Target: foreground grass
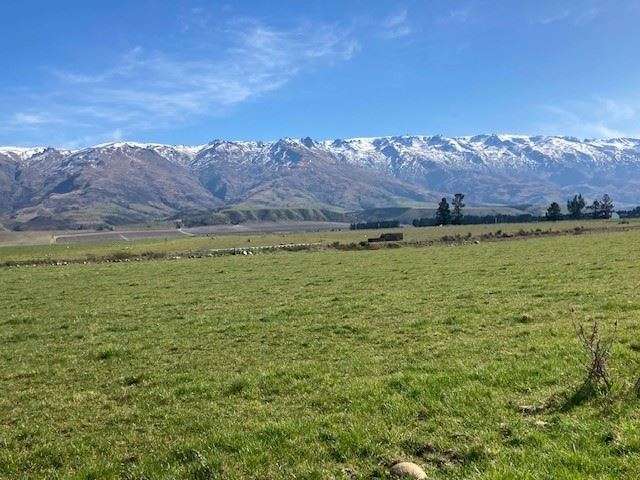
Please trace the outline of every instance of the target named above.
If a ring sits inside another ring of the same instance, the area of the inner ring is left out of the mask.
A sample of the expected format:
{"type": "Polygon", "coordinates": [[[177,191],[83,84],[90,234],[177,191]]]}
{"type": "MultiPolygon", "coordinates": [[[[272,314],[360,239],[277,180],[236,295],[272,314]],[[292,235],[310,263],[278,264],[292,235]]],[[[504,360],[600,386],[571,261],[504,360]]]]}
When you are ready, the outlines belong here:
{"type": "Polygon", "coordinates": [[[269,478],[386,478],[386,463],[398,458],[418,460],[432,478],[636,478],[640,472],[640,403],[630,392],[630,382],[639,374],[638,303],[640,233],[626,232],[461,246],[350,252],[325,251],[189,260],[0,270],[0,478],[269,478]],[[582,354],[571,322],[597,317],[606,327],[619,322],[613,357],[616,386],[610,398],[572,398],[582,379],[582,354]],[[517,405],[551,405],[537,415],[522,415],[517,405]]]}

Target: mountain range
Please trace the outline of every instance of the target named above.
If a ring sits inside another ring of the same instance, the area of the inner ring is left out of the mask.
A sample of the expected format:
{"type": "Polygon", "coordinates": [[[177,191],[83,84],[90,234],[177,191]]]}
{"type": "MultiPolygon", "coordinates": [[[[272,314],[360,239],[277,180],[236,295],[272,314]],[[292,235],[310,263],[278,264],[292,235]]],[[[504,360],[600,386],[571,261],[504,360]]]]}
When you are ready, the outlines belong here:
{"type": "Polygon", "coordinates": [[[104,144],[78,150],[47,148],[0,147],[0,222],[10,228],[74,228],[107,224],[113,225],[163,220],[227,209],[313,209],[324,212],[348,212],[384,207],[432,207],[441,197],[465,192],[467,204],[478,206],[515,206],[531,208],[556,200],[563,204],[567,197],[579,192],[588,199],[608,192],[620,206],[640,204],[640,139],[626,138],[582,140],[570,137],[509,135],[478,135],[469,137],[405,136],[324,140],[286,138],[271,142],[216,140],[201,146],[177,146],[147,143],[123,142],[104,144]]]}

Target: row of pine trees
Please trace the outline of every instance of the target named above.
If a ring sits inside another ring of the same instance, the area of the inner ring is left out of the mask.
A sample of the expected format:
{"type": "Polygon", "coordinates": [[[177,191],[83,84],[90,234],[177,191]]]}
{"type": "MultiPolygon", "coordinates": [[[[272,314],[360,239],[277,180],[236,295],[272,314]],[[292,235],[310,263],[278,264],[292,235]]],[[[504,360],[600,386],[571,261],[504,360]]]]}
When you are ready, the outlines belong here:
{"type": "MultiPolygon", "coordinates": [[[[585,201],[581,194],[577,194],[572,198],[567,201],[567,205],[568,217],[574,219],[579,219],[585,216],[583,211],[586,210],[590,212],[589,216],[595,219],[610,219],[613,213],[615,206],[612,199],[609,194],[605,194],[600,198],[595,198],[590,205],[586,205],[585,201]]],[[[565,218],[561,211],[560,205],[556,202],[552,202],[546,210],[545,219],[552,221],[556,221],[565,218]]]]}
{"type": "Polygon", "coordinates": [[[464,200],[465,195],[457,192],[452,200],[453,209],[451,209],[446,198],[442,198],[436,211],[435,221],[436,225],[461,224],[463,216],[463,208],[465,207],[464,200]]]}
{"type": "MultiPolygon", "coordinates": [[[[587,205],[585,200],[581,194],[577,194],[567,201],[567,207],[568,215],[563,215],[560,206],[557,202],[552,202],[547,209],[544,220],[555,221],[565,218],[578,219],[588,216],[597,219],[606,219],[611,218],[615,207],[612,199],[609,194],[605,194],[600,198],[594,199],[592,203],[587,205]],[[589,214],[585,215],[585,209],[589,214]]],[[[446,198],[442,198],[438,205],[435,215],[434,225],[462,224],[464,215],[463,210],[465,206],[464,200],[465,195],[461,193],[456,193],[452,199],[451,206],[446,198]]],[[[423,226],[427,225],[423,218],[413,222],[415,226],[423,226]]]]}

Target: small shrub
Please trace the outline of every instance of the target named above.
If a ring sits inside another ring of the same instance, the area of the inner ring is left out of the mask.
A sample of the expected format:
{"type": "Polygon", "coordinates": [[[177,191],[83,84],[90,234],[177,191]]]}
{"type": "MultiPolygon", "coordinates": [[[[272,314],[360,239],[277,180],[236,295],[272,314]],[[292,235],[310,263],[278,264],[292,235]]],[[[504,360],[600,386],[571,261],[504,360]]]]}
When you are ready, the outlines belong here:
{"type": "Polygon", "coordinates": [[[596,319],[588,330],[582,325],[576,326],[576,331],[578,338],[582,344],[587,357],[587,361],[585,365],[586,375],[584,385],[592,387],[601,387],[607,394],[611,389],[612,385],[612,381],[608,366],[613,342],[611,338],[607,339],[603,337],[598,321],[596,319]]]}

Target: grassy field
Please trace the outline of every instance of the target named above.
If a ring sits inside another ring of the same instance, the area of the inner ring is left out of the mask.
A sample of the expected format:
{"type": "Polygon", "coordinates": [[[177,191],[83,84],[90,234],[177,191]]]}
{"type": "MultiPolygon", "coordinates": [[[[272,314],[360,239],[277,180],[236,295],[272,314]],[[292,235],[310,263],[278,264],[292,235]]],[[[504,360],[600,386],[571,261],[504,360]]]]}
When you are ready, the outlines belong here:
{"type": "MultiPolygon", "coordinates": [[[[97,260],[116,255],[141,255],[147,253],[175,255],[184,255],[216,249],[253,247],[265,245],[308,243],[327,245],[337,242],[344,244],[355,243],[368,240],[367,238],[379,236],[382,230],[332,231],[207,235],[201,236],[159,239],[147,239],[130,242],[124,241],[88,244],[28,245],[28,241],[48,235],[46,232],[19,232],[12,232],[11,243],[3,245],[0,241],[0,264],[11,261],[24,262],[31,260],[42,261],[70,261],[97,260]]],[[[539,230],[543,232],[555,231],[572,233],[576,227],[597,231],[615,231],[640,228],[640,221],[634,220],[626,223],[592,220],[512,224],[472,225],[384,230],[384,232],[395,231],[403,231],[406,243],[436,241],[446,236],[463,236],[470,235],[478,237],[491,232],[515,233],[521,231],[539,230]]]]}
{"type": "MultiPolygon", "coordinates": [[[[640,230],[463,245],[357,251],[320,251],[130,263],[0,269],[0,478],[151,479],[298,479],[387,478],[389,462],[403,458],[421,463],[432,479],[513,479],[638,478],[640,474],[640,404],[631,387],[640,374],[639,299],[640,230]],[[611,363],[614,386],[610,395],[579,396],[585,357],[573,324],[595,320],[615,339],[611,363]],[[521,405],[540,406],[524,414],[521,405]]],[[[0,258],[99,254],[123,245],[6,248],[0,249],[0,258]]],[[[181,250],[225,243],[228,237],[202,238],[131,245],[127,248],[181,250]]],[[[334,241],[333,233],[300,236],[305,240],[334,241]]],[[[414,229],[416,235],[443,235],[443,229],[414,229]]],[[[273,242],[277,236],[264,236],[251,242],[273,242]]],[[[355,239],[371,232],[345,232],[355,239]]]]}

